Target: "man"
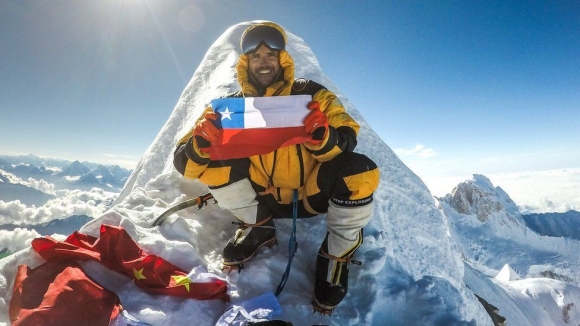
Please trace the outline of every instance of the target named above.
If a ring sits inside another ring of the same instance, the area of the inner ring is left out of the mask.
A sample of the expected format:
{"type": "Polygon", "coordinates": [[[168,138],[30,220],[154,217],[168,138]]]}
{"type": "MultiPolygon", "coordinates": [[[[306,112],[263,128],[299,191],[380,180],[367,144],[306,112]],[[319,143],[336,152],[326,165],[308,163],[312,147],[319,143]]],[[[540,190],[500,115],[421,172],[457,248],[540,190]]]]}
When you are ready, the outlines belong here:
{"type": "Polygon", "coordinates": [[[348,267],[351,257],[363,242],[362,229],[370,220],[373,210],[373,193],[378,186],[379,172],[375,163],[365,156],[354,152],[359,125],[348,115],[337,97],[323,86],[310,80],[294,79],[294,62],[286,50],[286,35],[281,27],[271,22],[263,22],[249,27],[242,35],[241,44],[242,53],[236,66],[238,79],[241,89],[229,97],[254,97],[300,95],[312,95],[312,101],[307,105],[310,111],[304,120],[304,129],[310,136],[310,141],[300,144],[283,147],[264,155],[257,155],[246,158],[216,161],[209,158],[209,147],[222,135],[222,129],[216,127],[217,114],[209,107],[200,118],[192,131],[178,142],[174,155],[174,164],[177,170],[187,178],[198,179],[209,187],[210,191],[221,207],[230,210],[240,222],[240,226],[223,250],[224,267],[229,268],[240,266],[247,261],[263,246],[272,246],[276,241],[276,229],[273,219],[292,212],[292,201],[294,190],[298,192],[298,214],[302,217],[311,217],[325,212],[328,231],[319,249],[316,264],[314,298],[313,303],[316,310],[328,314],[343,300],[348,288],[348,267]]]}

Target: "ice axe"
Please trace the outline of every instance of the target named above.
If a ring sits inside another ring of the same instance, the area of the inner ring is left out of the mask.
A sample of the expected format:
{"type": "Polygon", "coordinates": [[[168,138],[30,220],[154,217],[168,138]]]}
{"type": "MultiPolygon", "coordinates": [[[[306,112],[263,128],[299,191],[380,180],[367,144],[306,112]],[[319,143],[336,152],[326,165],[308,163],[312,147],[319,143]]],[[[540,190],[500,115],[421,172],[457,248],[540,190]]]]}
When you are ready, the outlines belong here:
{"type": "Polygon", "coordinates": [[[169,208],[158,217],[156,219],[151,226],[152,227],[158,226],[162,224],[170,215],[180,210],[197,205],[198,209],[201,209],[210,199],[214,199],[214,203],[218,203],[217,202],[211,193],[207,193],[202,195],[185,201],[177,204],[169,208]]]}

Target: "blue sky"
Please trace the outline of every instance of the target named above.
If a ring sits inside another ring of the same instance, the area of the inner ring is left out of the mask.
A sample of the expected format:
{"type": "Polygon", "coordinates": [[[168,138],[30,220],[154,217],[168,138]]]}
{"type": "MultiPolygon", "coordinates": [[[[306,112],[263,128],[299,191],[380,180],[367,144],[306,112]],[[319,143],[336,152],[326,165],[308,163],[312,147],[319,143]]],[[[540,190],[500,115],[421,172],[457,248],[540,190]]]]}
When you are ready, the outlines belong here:
{"type": "Polygon", "coordinates": [[[181,93],[209,47],[229,26],[258,18],[275,21],[306,41],[317,57],[323,70],[361,113],[379,135],[421,177],[443,177],[574,168],[580,165],[580,1],[293,1],[265,1],[53,0],[49,1],[7,0],[0,3],[0,154],[27,154],[119,164],[130,168],[151,143],[171,113],[181,93]]]}

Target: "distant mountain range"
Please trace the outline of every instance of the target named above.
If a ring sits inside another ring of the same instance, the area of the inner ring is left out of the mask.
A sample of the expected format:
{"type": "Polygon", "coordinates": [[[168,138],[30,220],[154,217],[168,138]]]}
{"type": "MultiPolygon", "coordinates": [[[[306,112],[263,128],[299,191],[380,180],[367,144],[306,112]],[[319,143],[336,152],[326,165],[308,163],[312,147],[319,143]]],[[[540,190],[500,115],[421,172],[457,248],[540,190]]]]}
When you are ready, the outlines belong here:
{"type": "Polygon", "coordinates": [[[0,200],[8,201],[18,199],[22,202],[29,205],[33,204],[37,205],[46,201],[49,195],[38,194],[38,190],[26,184],[30,177],[37,181],[43,180],[55,186],[55,190],[66,189],[71,189],[89,190],[95,187],[112,192],[120,192],[132,171],[115,165],[108,166],[87,162],[72,161],[50,158],[43,158],[30,154],[22,156],[10,156],[0,155],[0,200]],[[7,174],[11,174],[25,182],[19,183],[11,182],[7,174]]]}
{"type": "MultiPolygon", "coordinates": [[[[120,192],[132,171],[115,165],[107,166],[89,162],[70,161],[61,159],[43,158],[34,155],[16,156],[10,156],[0,155],[0,201],[5,203],[18,200],[22,204],[28,207],[33,206],[40,207],[44,205],[51,199],[56,198],[59,190],[74,190],[89,191],[95,187],[111,193],[111,196],[120,192]]],[[[86,215],[75,215],[60,219],[55,219],[47,223],[27,224],[6,224],[0,225],[0,230],[7,231],[13,231],[17,228],[36,231],[41,235],[50,235],[56,233],[67,235],[72,233],[94,218],[86,215]]],[[[11,253],[4,246],[0,246],[0,259],[11,253]]]]}
{"type": "Polygon", "coordinates": [[[542,235],[554,237],[565,237],[580,240],[580,212],[572,210],[565,213],[544,213],[538,214],[538,213],[523,215],[525,221],[527,226],[539,234],[542,235]]]}

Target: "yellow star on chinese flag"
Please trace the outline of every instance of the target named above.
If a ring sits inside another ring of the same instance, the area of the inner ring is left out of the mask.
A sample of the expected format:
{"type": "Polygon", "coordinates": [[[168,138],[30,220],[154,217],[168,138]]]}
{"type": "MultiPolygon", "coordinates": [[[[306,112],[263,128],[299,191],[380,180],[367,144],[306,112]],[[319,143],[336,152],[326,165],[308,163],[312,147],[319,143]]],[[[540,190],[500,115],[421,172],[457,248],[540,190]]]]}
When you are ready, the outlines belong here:
{"type": "Polygon", "coordinates": [[[191,282],[191,281],[187,276],[179,275],[174,275],[172,277],[176,284],[177,285],[184,285],[188,292],[189,292],[189,285],[191,282]]]}
{"type": "Polygon", "coordinates": [[[136,280],[146,279],[146,278],[143,274],[144,267],[139,270],[135,270],[137,269],[133,268],[134,276],[136,280]]]}

